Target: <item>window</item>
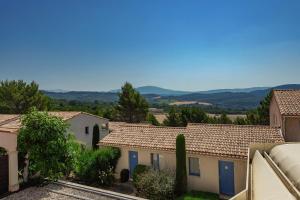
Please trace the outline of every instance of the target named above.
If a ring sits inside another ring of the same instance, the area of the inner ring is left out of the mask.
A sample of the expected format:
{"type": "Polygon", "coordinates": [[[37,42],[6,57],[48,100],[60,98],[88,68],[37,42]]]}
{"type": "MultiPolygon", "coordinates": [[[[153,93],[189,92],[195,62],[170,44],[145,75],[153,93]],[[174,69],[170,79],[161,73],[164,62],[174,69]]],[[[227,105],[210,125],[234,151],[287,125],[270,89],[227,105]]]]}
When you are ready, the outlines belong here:
{"type": "Polygon", "coordinates": [[[200,175],[199,159],[198,158],[190,157],[189,160],[189,175],[197,176],[201,176],[200,175]]]}
{"type": "Polygon", "coordinates": [[[159,170],[160,169],[159,164],[159,154],[157,154],[151,153],[151,163],[154,170],[159,170]]]}
{"type": "Polygon", "coordinates": [[[87,125],[85,128],[85,134],[89,134],[89,127],[87,125]]]}

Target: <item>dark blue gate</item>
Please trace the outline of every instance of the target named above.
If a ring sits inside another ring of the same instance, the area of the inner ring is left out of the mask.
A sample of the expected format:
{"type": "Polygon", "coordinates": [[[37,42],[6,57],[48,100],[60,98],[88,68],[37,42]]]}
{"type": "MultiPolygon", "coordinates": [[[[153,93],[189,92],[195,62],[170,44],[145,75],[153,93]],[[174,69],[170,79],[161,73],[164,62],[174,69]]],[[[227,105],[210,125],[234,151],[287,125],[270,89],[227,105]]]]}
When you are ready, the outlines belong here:
{"type": "Polygon", "coordinates": [[[231,196],[232,196],[235,194],[234,185],[234,163],[230,161],[219,161],[219,182],[220,194],[231,196]]]}
{"type": "Polygon", "coordinates": [[[138,152],[134,151],[129,151],[129,166],[130,176],[132,176],[133,172],[133,171],[138,163],[138,152]]]}

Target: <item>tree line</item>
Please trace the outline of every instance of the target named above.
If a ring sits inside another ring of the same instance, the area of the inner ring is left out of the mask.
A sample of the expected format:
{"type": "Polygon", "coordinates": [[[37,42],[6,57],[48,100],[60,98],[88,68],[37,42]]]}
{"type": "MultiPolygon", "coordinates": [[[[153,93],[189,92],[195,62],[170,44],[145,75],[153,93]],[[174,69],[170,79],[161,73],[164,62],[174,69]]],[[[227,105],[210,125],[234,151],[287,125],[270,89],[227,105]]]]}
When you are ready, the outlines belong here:
{"type": "Polygon", "coordinates": [[[37,110],[48,111],[46,110],[67,111],[82,111],[101,116],[109,119],[113,121],[122,121],[130,123],[136,123],[147,122],[154,125],[177,126],[185,126],[189,123],[201,123],[224,124],[236,124],[241,125],[254,124],[269,125],[269,106],[271,98],[271,93],[267,95],[265,99],[261,101],[259,106],[255,109],[248,111],[245,118],[238,117],[234,120],[231,120],[224,111],[219,117],[210,117],[201,107],[182,107],[174,106],[168,107],[167,119],[161,125],[157,120],[153,114],[149,112],[149,104],[146,100],[131,84],[127,82],[123,85],[120,93],[119,94],[119,99],[117,103],[88,102],[74,101],[58,100],[52,99],[46,96],[39,90],[39,86],[34,81],[28,84],[21,80],[15,80],[9,81],[0,81],[0,113],[19,114],[27,113],[31,107],[35,107],[37,110]]]}

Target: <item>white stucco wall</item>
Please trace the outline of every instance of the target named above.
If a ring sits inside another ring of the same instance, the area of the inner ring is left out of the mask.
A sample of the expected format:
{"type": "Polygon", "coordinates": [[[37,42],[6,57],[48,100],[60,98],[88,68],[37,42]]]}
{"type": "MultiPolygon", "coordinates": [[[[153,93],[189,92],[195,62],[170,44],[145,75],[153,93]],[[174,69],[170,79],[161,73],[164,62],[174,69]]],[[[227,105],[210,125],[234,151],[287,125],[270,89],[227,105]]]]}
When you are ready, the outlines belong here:
{"type": "Polygon", "coordinates": [[[17,142],[17,134],[14,133],[0,132],[0,147],[4,148],[7,151],[8,157],[9,175],[8,173],[9,181],[9,191],[13,192],[18,190],[19,189],[18,176],[18,161],[17,142]]]}
{"type": "MultiPolygon", "coordinates": [[[[206,192],[219,193],[219,168],[218,164],[219,160],[226,161],[230,161],[234,162],[234,172],[235,192],[236,194],[245,189],[246,185],[247,160],[240,160],[230,159],[219,157],[206,156],[197,154],[187,154],[187,162],[188,188],[190,190],[204,191],[206,192]],[[200,176],[195,176],[189,175],[189,167],[188,158],[190,157],[195,157],[199,158],[200,176]]],[[[129,169],[129,162],[128,151],[138,151],[138,163],[150,166],[151,164],[151,153],[156,153],[160,154],[160,169],[166,169],[176,171],[176,158],[175,153],[171,152],[153,150],[141,149],[131,148],[133,149],[125,148],[121,148],[121,157],[118,162],[116,169],[116,178],[119,178],[121,169],[129,169]]]]}
{"type": "Polygon", "coordinates": [[[76,139],[90,147],[92,146],[93,130],[94,124],[98,124],[100,131],[100,139],[101,139],[108,134],[108,130],[101,128],[104,126],[108,123],[108,119],[102,118],[95,116],[83,113],[80,114],[66,121],[70,126],[69,131],[75,135],[76,139]],[[89,132],[87,135],[85,132],[85,127],[89,127],[89,132]]]}

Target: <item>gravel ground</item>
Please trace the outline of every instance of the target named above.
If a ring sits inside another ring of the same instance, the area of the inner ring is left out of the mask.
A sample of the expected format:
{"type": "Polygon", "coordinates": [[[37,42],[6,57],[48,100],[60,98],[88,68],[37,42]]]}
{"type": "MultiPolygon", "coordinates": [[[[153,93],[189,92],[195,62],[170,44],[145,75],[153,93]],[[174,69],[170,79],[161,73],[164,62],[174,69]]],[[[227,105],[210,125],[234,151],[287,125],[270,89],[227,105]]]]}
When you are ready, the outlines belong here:
{"type": "Polygon", "coordinates": [[[50,184],[43,187],[31,187],[21,191],[13,194],[2,199],[5,200],[54,200],[52,199],[61,200],[67,200],[65,199],[72,200],[78,200],[78,198],[73,197],[61,194],[58,194],[54,192],[65,193],[70,194],[96,200],[112,200],[112,198],[106,197],[88,192],[86,192],[71,188],[53,184],[50,184]],[[48,191],[52,190],[56,192],[48,191]]]}

